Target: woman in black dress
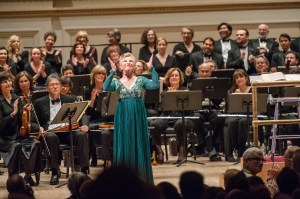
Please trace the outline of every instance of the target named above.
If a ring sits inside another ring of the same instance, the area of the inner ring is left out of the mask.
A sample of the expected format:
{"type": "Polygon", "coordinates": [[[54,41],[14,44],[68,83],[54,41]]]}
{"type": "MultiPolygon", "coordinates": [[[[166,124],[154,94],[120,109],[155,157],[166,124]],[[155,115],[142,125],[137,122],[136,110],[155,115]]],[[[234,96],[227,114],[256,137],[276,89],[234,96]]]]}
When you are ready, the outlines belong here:
{"type": "Polygon", "coordinates": [[[156,34],[153,29],[146,29],[142,34],[141,39],[141,43],[145,45],[144,46],[140,48],[139,55],[139,59],[143,60],[146,62],[148,62],[149,61],[152,54],[156,54],[157,52],[156,44],[157,38],[156,34]]]}
{"type": "Polygon", "coordinates": [[[8,50],[4,47],[0,47],[0,72],[3,71],[5,71],[11,73],[14,77],[17,73],[17,66],[13,61],[9,59],[8,54],[8,50]]]}
{"type": "MultiPolygon", "coordinates": [[[[20,131],[20,127],[29,128],[29,126],[22,126],[22,112],[24,111],[31,112],[31,105],[23,101],[26,97],[20,97],[15,94],[11,92],[12,86],[12,79],[10,74],[6,72],[0,72],[0,144],[0,153],[4,160],[4,162],[8,168],[9,175],[18,173],[25,172],[24,180],[32,186],[35,186],[39,184],[39,173],[41,170],[41,152],[40,143],[29,136],[30,130],[21,136],[20,131]],[[30,175],[34,173],[36,177],[36,182],[34,182],[30,175]]],[[[16,76],[16,82],[18,82],[18,90],[22,92],[21,88],[26,88],[30,81],[32,86],[32,79],[28,76],[20,74],[16,76]]]]}

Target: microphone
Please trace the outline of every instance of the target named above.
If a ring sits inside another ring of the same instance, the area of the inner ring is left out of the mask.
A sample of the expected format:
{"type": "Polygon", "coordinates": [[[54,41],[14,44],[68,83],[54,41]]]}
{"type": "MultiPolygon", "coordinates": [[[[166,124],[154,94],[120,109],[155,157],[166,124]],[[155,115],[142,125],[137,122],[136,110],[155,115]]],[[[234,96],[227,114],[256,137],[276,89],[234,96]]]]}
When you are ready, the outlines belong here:
{"type": "Polygon", "coordinates": [[[286,70],[285,73],[288,74],[290,69],[290,64],[291,60],[287,60],[286,66],[286,70]]]}

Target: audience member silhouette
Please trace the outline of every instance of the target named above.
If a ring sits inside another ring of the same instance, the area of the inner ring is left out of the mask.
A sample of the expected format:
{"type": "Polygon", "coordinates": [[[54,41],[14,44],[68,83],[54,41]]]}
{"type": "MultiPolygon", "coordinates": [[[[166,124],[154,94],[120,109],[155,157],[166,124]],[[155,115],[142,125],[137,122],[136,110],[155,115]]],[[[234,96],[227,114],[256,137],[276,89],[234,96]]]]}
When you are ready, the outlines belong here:
{"type": "Polygon", "coordinates": [[[203,175],[197,172],[193,171],[189,171],[182,173],[182,175],[180,176],[180,180],[179,184],[181,193],[184,199],[200,199],[204,193],[205,189],[204,183],[203,182],[204,180],[203,175]]]}

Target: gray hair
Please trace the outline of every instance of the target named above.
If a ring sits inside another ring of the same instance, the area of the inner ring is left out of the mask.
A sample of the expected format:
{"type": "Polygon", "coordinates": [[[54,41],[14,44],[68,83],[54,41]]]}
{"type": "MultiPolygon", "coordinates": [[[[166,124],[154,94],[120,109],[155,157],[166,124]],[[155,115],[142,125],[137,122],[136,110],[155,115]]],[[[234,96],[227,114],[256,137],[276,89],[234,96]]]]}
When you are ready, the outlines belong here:
{"type": "Polygon", "coordinates": [[[242,157],[244,158],[242,159],[247,159],[252,157],[254,152],[258,153],[263,154],[262,150],[258,149],[260,148],[254,147],[250,147],[252,148],[249,148],[244,152],[242,157]]]}

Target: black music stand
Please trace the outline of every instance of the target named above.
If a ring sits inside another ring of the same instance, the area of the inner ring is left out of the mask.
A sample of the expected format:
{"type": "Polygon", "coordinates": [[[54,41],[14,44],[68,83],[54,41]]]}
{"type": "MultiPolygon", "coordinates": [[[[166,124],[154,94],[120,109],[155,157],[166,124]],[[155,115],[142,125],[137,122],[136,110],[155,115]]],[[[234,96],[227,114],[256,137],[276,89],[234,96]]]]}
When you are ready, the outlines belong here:
{"type": "Polygon", "coordinates": [[[213,136],[211,116],[212,106],[212,100],[215,99],[226,99],[228,94],[228,91],[230,87],[231,83],[231,79],[227,78],[197,78],[199,79],[194,79],[192,82],[192,90],[201,90],[203,94],[203,98],[207,98],[209,99],[208,112],[209,116],[208,127],[208,135],[206,139],[206,143],[207,149],[209,152],[209,157],[210,159],[214,156],[218,155],[213,145],[213,136]]]}
{"type": "Polygon", "coordinates": [[[177,110],[182,112],[182,130],[185,137],[184,145],[184,149],[185,159],[175,166],[179,167],[180,166],[187,161],[200,164],[204,164],[203,163],[192,161],[187,160],[187,137],[186,133],[185,120],[184,111],[190,110],[200,110],[202,107],[201,100],[202,102],[202,92],[200,91],[174,91],[170,92],[166,92],[162,93],[163,101],[162,105],[162,109],[165,111],[173,111],[177,110]]]}
{"type": "MultiPolygon", "coordinates": [[[[70,148],[71,154],[70,152],[71,166],[71,171],[73,174],[74,170],[74,157],[73,150],[74,146],[73,143],[72,124],[78,122],[81,118],[85,111],[88,106],[89,102],[85,101],[83,101],[81,102],[67,103],[63,104],[53,120],[52,119],[51,125],[54,124],[62,124],[68,123],[69,127],[70,139],[70,148]]],[[[62,186],[65,184],[55,187],[57,188],[62,186]]]]}
{"type": "Polygon", "coordinates": [[[39,91],[35,91],[32,93],[31,102],[34,104],[36,100],[47,95],[48,95],[48,91],[46,90],[42,90],[44,91],[41,90],[39,91]]]}
{"type": "MultiPolygon", "coordinates": [[[[228,103],[229,101],[228,112],[229,113],[246,113],[247,127],[247,147],[249,147],[249,142],[250,118],[250,113],[252,113],[252,93],[233,93],[229,95],[228,103]]],[[[257,97],[257,101],[260,103],[257,103],[257,112],[259,113],[263,113],[267,112],[267,100],[268,94],[258,94],[257,97]]],[[[240,162],[237,162],[233,164],[237,164],[240,162]]]]}
{"type": "Polygon", "coordinates": [[[77,96],[84,96],[85,88],[85,87],[89,85],[90,79],[90,74],[85,74],[83,75],[78,75],[70,76],[70,78],[73,84],[73,88],[71,89],[71,93],[77,96]]]}
{"type": "Polygon", "coordinates": [[[104,91],[99,93],[98,94],[97,99],[97,103],[96,110],[99,112],[101,112],[102,108],[102,102],[104,98],[108,95],[108,92],[104,91]]]}
{"type": "Polygon", "coordinates": [[[228,78],[232,79],[234,71],[234,69],[216,69],[212,71],[212,73],[211,77],[224,78],[228,78]]]}
{"type": "MultiPolygon", "coordinates": [[[[300,87],[284,87],[284,91],[283,89],[284,95],[282,96],[287,97],[299,97],[300,95],[300,87]]],[[[298,104],[295,102],[285,102],[284,101],[283,106],[293,106],[298,104]]]]}

